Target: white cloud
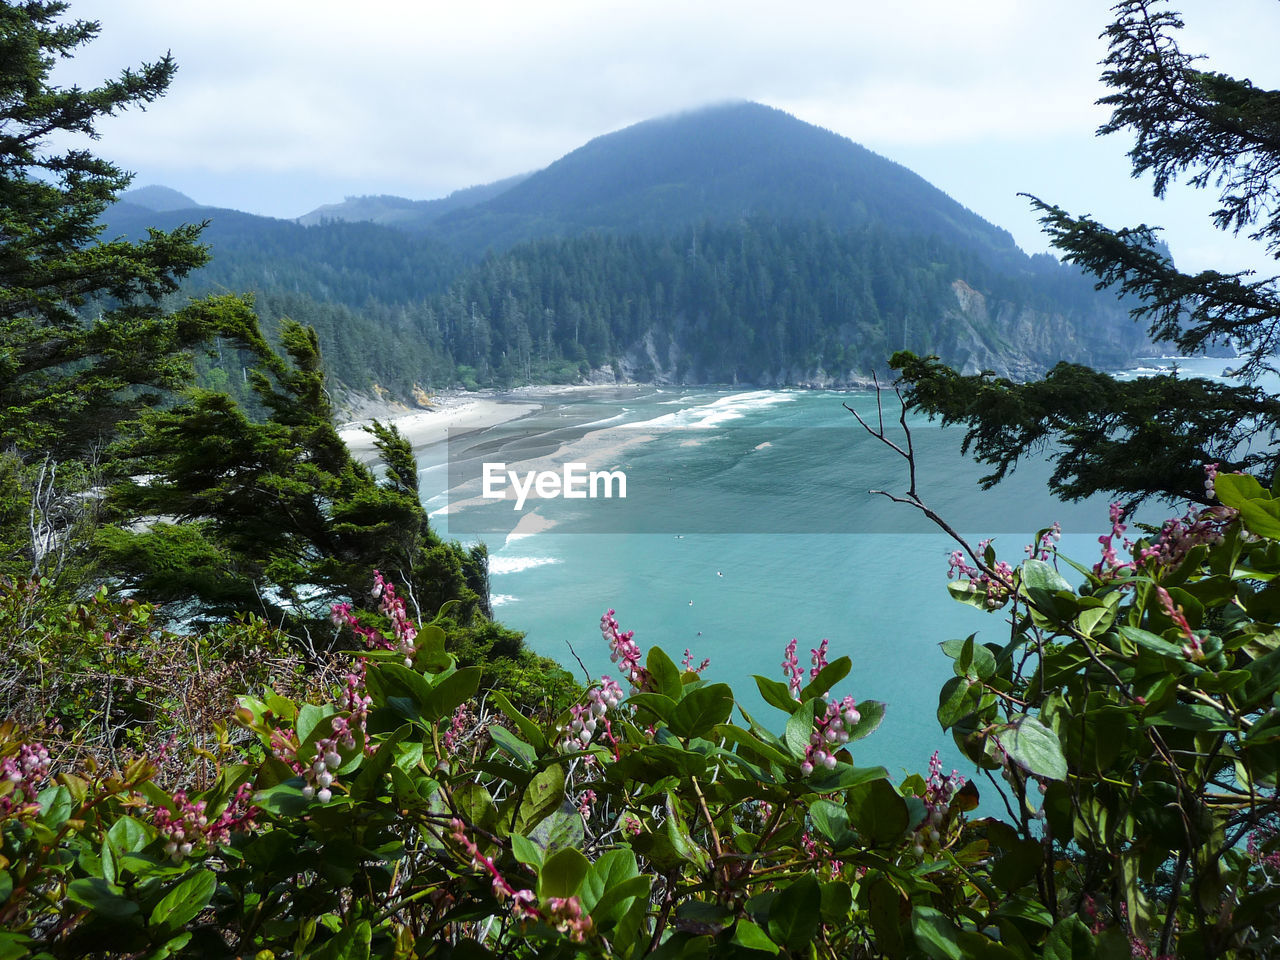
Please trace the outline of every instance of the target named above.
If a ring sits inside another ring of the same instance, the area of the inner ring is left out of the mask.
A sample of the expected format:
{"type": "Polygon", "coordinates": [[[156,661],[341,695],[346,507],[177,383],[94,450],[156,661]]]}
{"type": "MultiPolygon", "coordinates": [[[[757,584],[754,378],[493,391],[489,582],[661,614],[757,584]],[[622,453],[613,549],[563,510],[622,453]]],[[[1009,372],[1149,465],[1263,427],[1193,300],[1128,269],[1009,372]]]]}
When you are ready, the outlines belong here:
{"type": "MultiPolygon", "coordinates": [[[[199,197],[203,177],[221,202],[288,216],[347,192],[396,192],[421,198],[543,166],[592,137],[653,116],[720,100],[752,99],[776,105],[909,164],[993,219],[1011,210],[1011,170],[1051,194],[1091,179],[1079,167],[1103,156],[1091,139],[1106,113],[1092,103],[1105,92],[1097,77],[1112,0],[1049,4],[1034,0],[910,0],[893,6],[878,0],[737,0],[618,2],[575,0],[458,2],[379,0],[358,8],[331,0],[227,0],[217,3],[117,0],[101,9],[103,36],[64,68],[66,76],[85,84],[171,49],[181,68],[168,96],[149,110],[106,121],[99,150],[149,179],[179,180],[199,197]],[[947,176],[952,167],[967,177],[962,183],[947,176]],[[988,162],[970,159],[986,145],[988,162]]],[[[1274,0],[1185,0],[1184,49],[1217,53],[1209,65],[1280,87],[1280,65],[1273,53],[1280,12],[1274,0]]],[[[1128,143],[1112,137],[1103,150],[1122,157],[1128,143]]],[[[1141,185],[1122,183],[1114,191],[1141,193],[1141,185]]],[[[1100,166],[1111,179],[1122,163],[1100,166]]]]}

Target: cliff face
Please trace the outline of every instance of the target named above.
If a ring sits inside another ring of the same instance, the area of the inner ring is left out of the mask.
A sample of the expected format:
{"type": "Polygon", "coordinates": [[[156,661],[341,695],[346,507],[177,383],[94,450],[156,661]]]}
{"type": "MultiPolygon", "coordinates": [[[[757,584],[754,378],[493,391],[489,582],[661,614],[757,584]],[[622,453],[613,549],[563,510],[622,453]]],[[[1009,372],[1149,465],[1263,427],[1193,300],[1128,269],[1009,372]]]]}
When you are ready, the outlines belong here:
{"type": "MultiPolygon", "coordinates": [[[[1106,370],[1130,366],[1136,357],[1158,352],[1140,325],[1131,320],[1123,306],[1103,304],[1091,313],[1057,313],[990,299],[959,279],[950,286],[955,298],[935,316],[911,318],[909,348],[921,354],[937,354],[966,375],[988,370],[1017,381],[1036,379],[1062,359],[1106,370]]],[[[694,346],[686,340],[691,328],[677,323],[673,337],[657,336],[652,329],[622,354],[617,373],[625,380],[664,383],[738,383],[776,387],[849,388],[869,385],[876,371],[884,383],[887,359],[893,349],[874,331],[861,330],[851,322],[847,340],[862,345],[861,363],[843,369],[828,369],[821,364],[789,366],[728,374],[709,365],[689,362],[694,346]]]]}
{"type": "Polygon", "coordinates": [[[1130,365],[1134,358],[1155,349],[1142,326],[1131,320],[1122,305],[1101,304],[1088,314],[1055,313],[1007,303],[989,303],[987,297],[958,280],[951,285],[956,295],[954,306],[938,318],[938,341],[929,351],[944,357],[965,375],[989,370],[1018,381],[1038,377],[1063,359],[1105,370],[1130,365]]]}

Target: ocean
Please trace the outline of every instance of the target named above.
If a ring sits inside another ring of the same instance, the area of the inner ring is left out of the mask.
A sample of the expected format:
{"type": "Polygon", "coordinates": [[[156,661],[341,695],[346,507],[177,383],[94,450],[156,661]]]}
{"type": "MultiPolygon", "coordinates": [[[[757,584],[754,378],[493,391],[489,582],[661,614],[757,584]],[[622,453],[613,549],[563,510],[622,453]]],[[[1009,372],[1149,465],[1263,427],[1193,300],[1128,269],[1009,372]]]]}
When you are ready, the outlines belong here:
{"type": "MultiPolygon", "coordinates": [[[[846,403],[877,427],[877,398],[869,391],[757,390],[624,387],[564,392],[540,399],[540,411],[499,427],[452,436],[445,448],[419,451],[423,496],[437,530],[465,541],[487,542],[495,616],[526,635],[526,644],[585,679],[613,672],[598,622],[609,608],[642,646],[661,645],[674,659],[711,660],[705,676],[732,684],[741,705],[760,721],[781,726],[782,715],[763,703],[751,678],[755,673],[780,681],[784,647],[795,637],[802,664],[825,638],[830,660],[847,654],[854,669],[834,692],[888,704],[881,729],[854,746],[855,764],[886,766],[894,780],[925,769],[934,750],[967,777],[974,772],[936,722],[937,693],[953,670],[938,644],[975,633],[979,641],[1007,641],[1008,623],[951,600],[945,587],[952,541],[912,509],[867,492],[872,487],[900,494],[909,486],[906,460],[860,427],[846,403]],[[529,483],[528,470],[563,474],[564,463],[581,463],[589,471],[625,473],[627,497],[536,497],[535,487],[517,511],[514,483],[529,483]],[[493,463],[490,493],[505,493],[504,499],[484,498],[482,463],[493,463]]],[[[1028,457],[1008,480],[984,492],[977,481],[987,471],[960,452],[961,433],[913,416],[908,419],[916,455],[919,496],[972,543],[992,536],[1000,558],[1017,565],[1036,531],[1058,520],[1064,531],[1059,550],[1081,563],[1094,563],[1108,523],[1105,499],[1064,505],[1047,494],[1049,467],[1042,457],[1028,457]]],[[[886,437],[903,446],[897,399],[890,392],[881,397],[886,437]]],[[[1221,376],[1229,360],[1178,360],[1187,375],[1221,376]]],[[[1173,361],[1149,359],[1127,376],[1155,372],[1173,361]]]]}

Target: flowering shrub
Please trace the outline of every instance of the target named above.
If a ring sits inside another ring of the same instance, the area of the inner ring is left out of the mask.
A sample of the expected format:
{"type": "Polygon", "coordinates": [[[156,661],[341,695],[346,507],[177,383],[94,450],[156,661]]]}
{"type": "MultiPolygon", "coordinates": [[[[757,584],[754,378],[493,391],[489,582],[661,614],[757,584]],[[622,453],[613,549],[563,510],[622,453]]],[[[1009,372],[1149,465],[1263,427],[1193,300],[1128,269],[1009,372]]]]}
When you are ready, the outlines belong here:
{"type": "Polygon", "coordinates": [[[382,621],[341,607],[334,615],[361,643],[324,702],[304,702],[270,689],[240,700],[238,722],[258,746],[222,763],[211,786],[166,792],[155,783],[156,764],[140,758],[119,774],[61,769],[11,726],[0,729],[0,955],[273,956],[744,956],[892,957],[1267,956],[1277,937],[1280,730],[1280,501],[1248,477],[1220,475],[1213,481],[1223,504],[1126,545],[1120,530],[1100,570],[1075,566],[1078,588],[1060,574],[1050,527],[1018,566],[1002,566],[988,543],[973,574],[950,585],[958,600],[1008,614],[1007,640],[946,642],[956,673],[940,692],[938,718],[978,770],[970,780],[932,758],[925,773],[892,785],[883,768],[858,762],[886,707],[841,691],[853,664],[819,644],[801,668],[793,640],[784,653],[782,679],[754,678],[771,715],[754,718],[688,654],[681,668],[658,646],[645,652],[610,610],[600,623],[621,677],[600,677],[573,706],[550,718],[526,716],[501,693],[480,691],[480,668],[457,666],[438,623],[412,623],[389,582],[381,582],[382,621]]]}

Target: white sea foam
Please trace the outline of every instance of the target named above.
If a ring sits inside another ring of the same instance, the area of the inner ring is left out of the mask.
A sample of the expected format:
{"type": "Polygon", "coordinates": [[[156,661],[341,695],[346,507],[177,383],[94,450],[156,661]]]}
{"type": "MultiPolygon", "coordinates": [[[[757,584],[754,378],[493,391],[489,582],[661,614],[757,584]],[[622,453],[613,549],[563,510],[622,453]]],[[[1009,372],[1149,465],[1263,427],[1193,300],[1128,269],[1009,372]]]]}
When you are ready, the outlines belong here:
{"type": "Polygon", "coordinates": [[[533,568],[562,562],[559,558],[549,557],[507,557],[490,555],[489,560],[489,575],[498,575],[522,572],[533,568]]]}
{"type": "Polygon", "coordinates": [[[643,428],[662,427],[678,429],[713,429],[727,422],[745,417],[748,413],[764,409],[797,399],[794,394],[770,390],[761,390],[721,397],[708,404],[696,405],[651,419],[621,425],[627,428],[643,428]]]}
{"type": "Polygon", "coordinates": [[[496,607],[515,602],[519,599],[513,595],[503,594],[491,594],[490,599],[491,606],[496,607]]]}
{"type": "Polygon", "coordinates": [[[614,416],[603,419],[582,424],[579,428],[592,428],[618,422],[624,420],[631,411],[627,408],[623,408],[621,413],[614,416]]]}

